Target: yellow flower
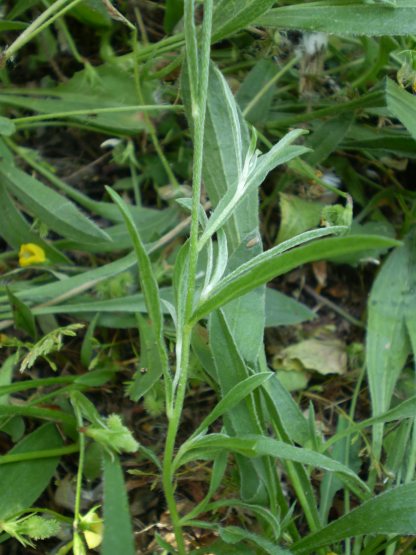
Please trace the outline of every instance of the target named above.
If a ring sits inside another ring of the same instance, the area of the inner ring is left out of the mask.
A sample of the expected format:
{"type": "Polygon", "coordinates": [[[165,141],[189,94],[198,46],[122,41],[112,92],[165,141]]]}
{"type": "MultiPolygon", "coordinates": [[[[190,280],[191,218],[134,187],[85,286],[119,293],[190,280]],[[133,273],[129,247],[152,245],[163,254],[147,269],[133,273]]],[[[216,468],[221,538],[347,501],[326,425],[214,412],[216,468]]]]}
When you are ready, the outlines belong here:
{"type": "Polygon", "coordinates": [[[102,541],[103,535],[103,522],[100,518],[95,512],[98,507],[94,507],[81,519],[84,537],[86,542],[89,549],[94,549],[100,545],[102,541]]]}
{"type": "Polygon", "coordinates": [[[24,267],[29,266],[34,264],[43,263],[46,261],[45,251],[39,246],[33,243],[28,243],[20,245],[19,256],[19,266],[24,267]]]}

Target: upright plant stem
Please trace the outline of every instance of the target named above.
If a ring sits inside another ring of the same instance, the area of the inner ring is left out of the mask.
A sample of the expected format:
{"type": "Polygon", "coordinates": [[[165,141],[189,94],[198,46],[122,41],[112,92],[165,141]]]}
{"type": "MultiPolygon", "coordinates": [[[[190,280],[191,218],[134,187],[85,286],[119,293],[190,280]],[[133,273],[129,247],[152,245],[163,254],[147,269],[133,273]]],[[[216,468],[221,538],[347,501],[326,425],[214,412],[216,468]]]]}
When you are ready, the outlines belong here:
{"type": "MultiPolygon", "coordinates": [[[[82,483],[83,471],[84,467],[85,449],[85,437],[84,433],[80,430],[79,437],[79,459],[77,475],[75,498],[74,515],[73,528],[74,526],[74,532],[79,532],[79,527],[81,515],[80,513],[81,503],[82,483]]],[[[79,429],[81,430],[83,423],[81,412],[75,400],[72,401],[72,402],[77,422],[79,429]]]]}
{"type": "Polygon", "coordinates": [[[174,395],[172,408],[168,408],[169,422],[163,464],[163,486],[176,538],[178,553],[182,555],[186,553],[186,549],[174,495],[175,489],[172,465],[175,444],[184,402],[188,378],[191,336],[192,330],[191,318],[194,300],[198,254],[199,212],[201,190],[203,155],[204,132],[209,70],[210,45],[212,22],[213,0],[206,0],[204,4],[204,18],[199,50],[194,17],[195,13],[194,0],[185,0],[185,26],[186,60],[188,69],[191,93],[191,103],[194,132],[193,142],[194,146],[193,167],[193,191],[190,238],[187,278],[187,283],[184,306],[183,325],[178,325],[176,354],[177,358],[174,395]]]}

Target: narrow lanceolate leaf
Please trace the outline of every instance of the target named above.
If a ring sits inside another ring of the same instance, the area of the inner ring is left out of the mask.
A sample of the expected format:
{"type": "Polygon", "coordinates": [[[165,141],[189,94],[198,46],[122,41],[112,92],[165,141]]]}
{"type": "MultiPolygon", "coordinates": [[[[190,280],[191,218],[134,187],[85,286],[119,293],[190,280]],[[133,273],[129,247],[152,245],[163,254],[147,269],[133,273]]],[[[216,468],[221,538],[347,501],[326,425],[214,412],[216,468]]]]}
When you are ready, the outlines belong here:
{"type": "MultiPolygon", "coordinates": [[[[206,190],[215,208],[227,192],[235,190],[250,143],[248,128],[242,117],[228,85],[220,71],[212,64],[210,68],[204,141],[203,177],[206,190]]],[[[241,242],[244,237],[258,227],[258,203],[257,192],[251,191],[232,215],[224,227],[227,237],[229,251],[232,252],[241,242]]],[[[184,71],[182,85],[185,109],[191,126],[192,124],[188,75],[184,71]]]]}
{"type": "Polygon", "coordinates": [[[281,29],[292,29],[326,33],[340,35],[360,35],[369,36],[392,35],[410,35],[416,33],[416,8],[414,0],[397,0],[395,6],[378,2],[366,3],[361,0],[350,1],[346,0],[324,0],[305,4],[296,2],[292,5],[273,9],[256,19],[256,23],[263,26],[281,29]]]}
{"type": "Polygon", "coordinates": [[[187,449],[175,463],[176,468],[191,460],[201,457],[211,457],[220,451],[225,450],[236,453],[240,453],[247,457],[271,456],[279,459],[292,461],[323,469],[337,474],[341,480],[349,486],[354,488],[357,493],[364,495],[368,490],[366,484],[349,468],[341,463],[321,454],[308,449],[296,447],[272,438],[253,434],[241,435],[237,437],[231,437],[224,434],[212,434],[196,439],[189,444],[187,449]]]}
{"type": "Polygon", "coordinates": [[[156,337],[154,328],[152,322],[145,318],[137,311],[136,316],[139,329],[140,339],[140,367],[136,372],[131,383],[128,388],[128,393],[131,399],[136,402],[148,392],[151,388],[161,377],[166,368],[163,366],[167,362],[161,357],[160,348],[160,342],[158,337],[156,337]]]}
{"type": "Polygon", "coordinates": [[[217,41],[242,29],[253,23],[256,19],[269,10],[275,2],[275,0],[220,0],[216,4],[213,21],[213,40],[217,41]]]}
{"type": "Polygon", "coordinates": [[[306,537],[295,544],[291,549],[296,554],[309,554],[321,547],[326,546],[346,538],[367,534],[380,534],[384,536],[388,534],[399,535],[416,535],[416,482],[397,487],[364,503],[359,507],[317,532],[306,537]]]}
{"type": "Polygon", "coordinates": [[[128,502],[121,466],[117,456],[111,457],[105,454],[104,459],[104,534],[101,555],[113,555],[120,552],[124,555],[134,555],[136,552],[134,545],[133,533],[128,502]]]}
{"type": "Polygon", "coordinates": [[[305,147],[291,144],[305,131],[301,130],[293,130],[286,135],[266,153],[258,157],[253,170],[249,172],[244,177],[244,170],[241,171],[238,180],[237,187],[229,187],[225,195],[222,197],[208,221],[207,225],[200,238],[199,242],[201,246],[229,219],[239,205],[246,199],[246,195],[255,192],[265,179],[270,171],[279,166],[310,150],[305,147]]]}
{"type": "MultiPolygon", "coordinates": [[[[0,496],[0,520],[4,520],[20,511],[24,510],[33,505],[52,479],[59,461],[59,457],[48,458],[10,463],[0,466],[0,481],[1,485],[0,496]]],[[[62,446],[62,439],[54,424],[46,424],[27,436],[7,453],[16,455],[31,452],[39,452],[62,446]]]]}
{"type": "MultiPolygon", "coordinates": [[[[157,359],[157,366],[160,372],[164,372],[166,379],[168,376],[168,360],[166,348],[163,335],[163,318],[160,299],[160,293],[158,285],[149,256],[139,234],[131,214],[127,206],[120,196],[107,186],[107,190],[113,200],[119,208],[122,214],[133,243],[139,269],[139,274],[140,282],[152,327],[152,334],[157,347],[153,352],[153,360],[157,359]]],[[[140,395],[140,389],[136,382],[136,387],[140,395]]]]}
{"type": "MultiPolygon", "coordinates": [[[[222,311],[218,311],[211,314],[209,322],[209,338],[212,356],[215,366],[218,381],[223,399],[230,395],[236,383],[243,382],[249,378],[250,372],[242,356],[238,345],[228,323],[227,319],[222,311]]],[[[244,501],[263,504],[267,497],[273,495],[272,486],[269,481],[271,461],[265,457],[254,460],[248,460],[239,454],[235,456],[240,471],[241,495],[244,501]]],[[[261,434],[262,430],[260,419],[256,406],[255,400],[252,395],[247,395],[245,399],[231,407],[224,415],[224,424],[228,434],[235,436],[248,433],[261,434]]]]}
{"type": "Polygon", "coordinates": [[[404,125],[415,140],[416,140],[416,97],[399,86],[389,79],[386,79],[386,95],[387,107],[392,115],[398,119],[404,125]]]}
{"type": "Polygon", "coordinates": [[[194,437],[206,430],[216,420],[222,416],[225,412],[229,411],[233,408],[246,397],[255,389],[266,382],[268,380],[275,375],[271,372],[263,372],[248,377],[241,382],[236,384],[232,389],[227,392],[206,418],[201,423],[192,435],[194,437]]]}
{"type": "Polygon", "coordinates": [[[107,191],[122,213],[133,243],[140,273],[140,278],[142,289],[150,318],[156,331],[161,335],[163,323],[159,289],[157,281],[152,268],[151,262],[144,245],[138,232],[133,219],[126,204],[116,192],[107,187],[107,191]]]}
{"type": "MultiPolygon", "coordinates": [[[[355,253],[367,249],[397,246],[398,242],[382,236],[375,236],[364,235],[358,236],[332,238],[315,241],[287,252],[282,252],[284,243],[259,255],[224,278],[213,290],[210,297],[199,305],[191,318],[195,322],[219,307],[278,276],[283,274],[302,264],[335,256],[355,253]]],[[[312,233],[325,235],[331,233],[331,228],[304,233],[313,239],[312,233]]]]}
{"type": "Polygon", "coordinates": [[[14,166],[0,161],[0,175],[12,195],[16,197],[25,207],[29,213],[38,218],[49,228],[66,238],[87,242],[109,240],[107,234],[91,221],[69,200],[43,184],[35,178],[14,166]]]}

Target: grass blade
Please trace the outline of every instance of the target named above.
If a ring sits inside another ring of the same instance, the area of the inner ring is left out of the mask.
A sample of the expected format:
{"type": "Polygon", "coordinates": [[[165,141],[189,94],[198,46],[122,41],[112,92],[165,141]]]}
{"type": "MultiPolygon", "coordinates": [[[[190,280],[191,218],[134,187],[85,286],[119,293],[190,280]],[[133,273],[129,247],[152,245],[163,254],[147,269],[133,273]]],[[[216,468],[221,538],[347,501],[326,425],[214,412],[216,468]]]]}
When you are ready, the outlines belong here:
{"type": "Polygon", "coordinates": [[[349,537],[367,534],[379,534],[416,535],[416,482],[397,487],[366,502],[321,530],[302,539],[292,547],[292,551],[297,554],[310,554],[320,547],[326,546],[349,537]]]}

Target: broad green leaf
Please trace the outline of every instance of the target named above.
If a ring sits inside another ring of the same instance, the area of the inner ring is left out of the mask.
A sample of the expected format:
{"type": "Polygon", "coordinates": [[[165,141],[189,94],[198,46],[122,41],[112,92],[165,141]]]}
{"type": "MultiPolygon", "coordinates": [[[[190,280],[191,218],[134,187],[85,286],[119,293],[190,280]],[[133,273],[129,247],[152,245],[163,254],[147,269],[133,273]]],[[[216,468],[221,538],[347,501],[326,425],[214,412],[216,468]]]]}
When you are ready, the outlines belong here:
{"type": "Polygon", "coordinates": [[[134,540],[128,501],[121,465],[118,457],[114,454],[111,458],[108,454],[104,454],[104,459],[103,463],[104,467],[103,477],[104,485],[104,535],[101,550],[101,555],[113,555],[120,552],[124,555],[135,555],[136,551],[134,545],[134,540]]]}
{"type": "MultiPolygon", "coordinates": [[[[263,346],[266,307],[265,298],[266,290],[265,286],[260,286],[249,293],[229,303],[224,307],[223,311],[232,335],[243,358],[249,365],[254,365],[259,353],[263,346]],[[250,325],[246,324],[250,321],[250,325]]],[[[262,252],[262,243],[258,231],[247,236],[237,248],[229,259],[225,274],[230,273],[262,252]]],[[[257,213],[257,205],[253,208],[257,213]]]]}
{"type": "Polygon", "coordinates": [[[374,535],[379,534],[385,536],[389,534],[398,535],[416,535],[416,481],[395,488],[371,499],[321,530],[302,539],[291,547],[293,553],[309,555],[321,547],[329,545],[349,537],[369,534],[374,535]]]}
{"type": "MultiPolygon", "coordinates": [[[[389,409],[395,385],[400,373],[411,350],[407,328],[407,320],[413,321],[416,298],[414,286],[414,273],[416,268],[415,253],[415,230],[406,237],[404,245],[394,250],[386,260],[373,285],[368,305],[368,322],[366,344],[366,367],[372,402],[372,414],[377,416],[389,409]]],[[[374,436],[378,457],[381,446],[382,424],[374,429],[374,436]]]]}
{"type": "Polygon", "coordinates": [[[0,173],[11,194],[17,197],[31,214],[37,217],[47,226],[61,235],[76,240],[91,242],[108,239],[106,233],[81,213],[75,205],[64,197],[41,183],[35,178],[10,164],[0,163],[0,173]]]}
{"type": "Polygon", "coordinates": [[[413,0],[397,0],[395,6],[374,2],[370,3],[359,0],[322,0],[322,1],[290,5],[270,10],[266,15],[256,18],[256,23],[263,26],[281,29],[292,29],[317,32],[322,32],[339,35],[361,35],[368,36],[391,35],[413,35],[416,31],[416,8],[413,0]]]}
{"type": "Polygon", "coordinates": [[[314,319],[317,315],[305,305],[288,296],[283,294],[276,289],[266,288],[266,297],[265,301],[266,313],[265,326],[268,327],[293,325],[314,319]]]}
{"type": "MultiPolygon", "coordinates": [[[[223,398],[233,389],[236,383],[249,379],[250,373],[243,359],[224,315],[220,310],[211,314],[209,321],[209,338],[211,351],[215,366],[217,378],[223,398]]],[[[262,459],[250,461],[241,456],[237,456],[237,462],[240,471],[241,493],[244,501],[263,504],[268,495],[272,495],[268,482],[268,467],[269,461],[262,459]]],[[[246,433],[261,434],[262,430],[259,418],[257,414],[255,401],[251,395],[233,407],[229,412],[224,415],[224,424],[228,434],[238,436],[246,433]]]]}
{"type": "Polygon", "coordinates": [[[75,17],[84,24],[101,29],[109,29],[112,25],[112,20],[104,4],[101,0],[85,0],[70,10],[69,14],[75,17]]]}
{"type": "MultiPolygon", "coordinates": [[[[235,191],[249,148],[249,135],[248,128],[240,113],[238,106],[226,81],[220,71],[212,65],[210,69],[204,142],[205,147],[203,165],[204,184],[213,206],[217,208],[223,198],[235,191]]],[[[243,358],[251,362],[255,359],[262,344],[265,314],[264,297],[264,288],[260,288],[237,301],[226,309],[226,318],[243,358]],[[246,317],[249,312],[251,323],[250,329],[255,331],[251,335],[247,333],[246,317]]],[[[231,255],[226,272],[230,271],[261,252],[262,244],[258,237],[254,244],[247,248],[248,237],[258,236],[259,216],[259,204],[257,191],[247,191],[245,196],[235,208],[223,228],[226,234],[228,251],[231,255]]],[[[238,7],[244,7],[242,2],[238,7]]]]}
{"type": "MultiPolygon", "coordinates": [[[[235,189],[249,146],[250,139],[247,126],[244,121],[227,83],[221,73],[215,66],[211,65],[209,79],[207,106],[204,140],[203,176],[206,189],[213,206],[217,206],[220,201],[228,191],[235,189]]],[[[258,227],[258,203],[257,192],[251,191],[233,213],[225,226],[228,243],[229,252],[233,252],[247,235],[258,227]]],[[[184,102],[189,121],[192,126],[190,108],[188,76],[185,71],[183,78],[184,102]]]]}
{"type": "Polygon", "coordinates": [[[279,232],[275,243],[281,243],[306,231],[317,227],[320,223],[322,211],[324,205],[319,202],[302,199],[297,196],[285,193],[280,193],[280,209],[281,215],[279,232]]]}
{"type": "MultiPolygon", "coordinates": [[[[1,116],[0,117],[0,135],[9,136],[13,135],[16,129],[14,124],[12,120],[8,118],[1,116]]],[[[1,29],[1,24],[0,26],[0,31],[1,29]]]]}
{"type": "Polygon", "coordinates": [[[275,0],[219,0],[215,6],[213,25],[213,40],[217,41],[234,33],[250,25],[259,17],[270,9],[275,0]]]}
{"type": "MultiPolygon", "coordinates": [[[[48,485],[54,474],[59,461],[59,456],[41,459],[16,462],[0,466],[0,483],[2,484],[0,492],[0,520],[4,520],[18,512],[29,508],[38,498],[48,485]]],[[[62,446],[62,439],[54,424],[46,424],[27,436],[8,452],[8,454],[16,454],[46,450],[62,446]]]]}
{"type": "MultiPolygon", "coordinates": [[[[351,237],[330,238],[312,242],[287,252],[282,253],[281,248],[283,244],[261,254],[232,273],[226,276],[213,290],[210,297],[201,303],[195,310],[192,320],[197,321],[215,309],[284,273],[300,265],[316,260],[320,260],[343,254],[350,254],[364,250],[375,248],[390,247],[398,245],[397,241],[383,237],[362,235],[351,237]]],[[[331,227],[320,231],[322,235],[331,233],[331,227]]],[[[304,236],[314,237],[313,232],[307,232],[304,236]]]]}
{"type": "MultiPolygon", "coordinates": [[[[386,79],[386,94],[387,106],[391,114],[398,119],[406,128],[415,141],[416,139],[416,97],[396,84],[391,79],[386,79]]],[[[414,143],[414,148],[416,148],[416,143],[414,143]]],[[[415,14],[416,12],[416,6],[415,8],[415,14]]]]}

